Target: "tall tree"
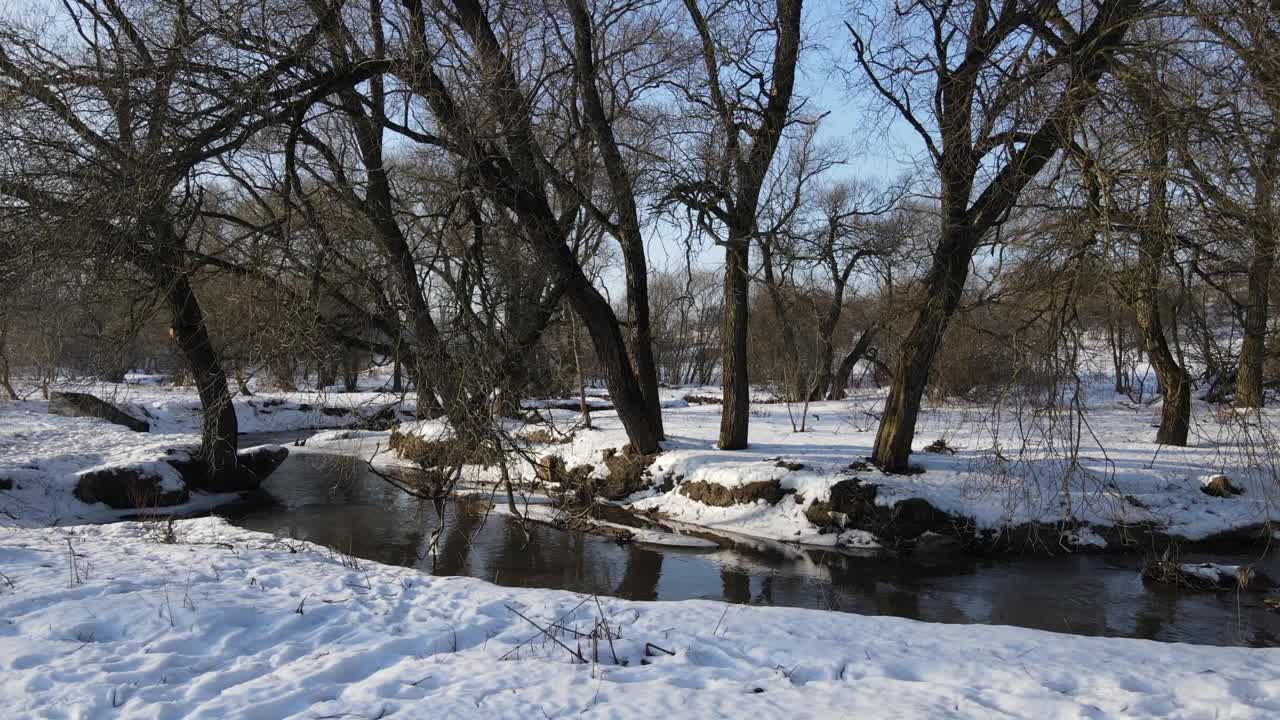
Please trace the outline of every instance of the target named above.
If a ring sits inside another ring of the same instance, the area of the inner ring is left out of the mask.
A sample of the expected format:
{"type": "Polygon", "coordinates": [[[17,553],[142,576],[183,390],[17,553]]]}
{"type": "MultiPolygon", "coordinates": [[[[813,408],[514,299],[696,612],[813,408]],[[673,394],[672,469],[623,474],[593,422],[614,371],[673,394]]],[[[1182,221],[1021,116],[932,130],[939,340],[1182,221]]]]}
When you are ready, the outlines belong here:
{"type": "Polygon", "coordinates": [[[466,175],[489,200],[509,211],[518,224],[522,237],[543,264],[585,326],[603,370],[612,400],[633,447],[644,454],[658,451],[661,432],[647,406],[619,321],[608,301],[587,275],[571,244],[582,206],[573,200],[577,190],[554,182],[552,155],[544,150],[536,98],[527,95],[508,47],[495,29],[486,9],[474,0],[444,0],[441,12],[433,13],[422,0],[410,0],[406,5],[406,61],[396,76],[407,88],[425,101],[445,147],[464,165],[466,175]],[[454,56],[444,56],[432,38],[443,33],[460,51],[454,56]],[[468,100],[483,103],[484,124],[468,112],[468,100]],[[462,77],[463,86],[446,82],[445,75],[462,77]],[[474,98],[460,92],[474,91],[474,98]]]}
{"type": "MultiPolygon", "coordinates": [[[[613,212],[611,216],[586,199],[583,203],[621,246],[626,280],[627,321],[631,332],[631,351],[646,410],[659,434],[663,433],[650,315],[648,267],[633,172],[623,155],[622,144],[613,126],[618,114],[617,100],[612,107],[606,104],[605,91],[613,98],[640,92],[642,88],[656,86],[669,67],[661,58],[664,48],[655,44],[664,17],[659,14],[615,32],[626,45],[622,47],[610,47],[595,32],[596,23],[586,0],[566,0],[574,30],[573,63],[581,95],[582,117],[593,139],[605,170],[613,212]],[[624,65],[615,69],[617,80],[601,89],[605,79],[599,69],[599,57],[623,58],[630,64],[647,64],[650,68],[642,75],[624,65]],[[629,35],[640,35],[639,42],[629,35]]],[[[601,24],[607,29],[629,15],[635,17],[644,10],[647,3],[625,2],[616,7],[603,8],[602,13],[612,22],[601,24]]],[[[622,102],[635,101],[634,97],[622,97],[622,102]]]]}
{"type": "Polygon", "coordinates": [[[921,139],[936,172],[941,229],[923,285],[925,298],[901,347],[873,450],[876,463],[886,472],[906,472],[922,397],[948,324],[959,306],[975,251],[1015,208],[1020,194],[1069,139],[1079,119],[1096,94],[1098,82],[1110,68],[1112,56],[1143,7],[1141,0],[1082,0],[1074,6],[1040,0],[918,0],[892,16],[887,28],[863,14],[860,29],[850,25],[855,59],[867,83],[921,139]],[[888,43],[876,44],[875,31],[886,30],[892,37],[888,43]]]}
{"type": "Polygon", "coordinates": [[[1264,362],[1270,303],[1270,287],[1275,269],[1280,218],[1276,192],[1280,178],[1280,7],[1273,0],[1185,0],[1186,11],[1226,53],[1222,59],[1209,52],[1199,55],[1197,71],[1208,76],[1206,84],[1212,103],[1201,97],[1190,98],[1184,119],[1194,121],[1188,132],[1177,135],[1187,141],[1178,149],[1179,162],[1209,210],[1222,222],[1223,230],[1247,238],[1244,266],[1246,285],[1244,299],[1221,283],[1214,283],[1240,312],[1243,330],[1234,401],[1239,408],[1261,408],[1264,403],[1264,362]]]}
{"type": "Polygon", "coordinates": [[[801,41],[802,0],[788,0],[717,3],[704,12],[698,0],[684,0],[700,46],[705,76],[697,79],[698,86],[686,88],[688,103],[705,111],[714,132],[699,151],[703,153],[696,175],[671,187],[671,197],[689,207],[696,214],[700,228],[712,234],[725,249],[724,308],[721,355],[723,398],[719,443],[722,450],[744,449],[748,442],[750,392],[747,359],[748,354],[750,251],[758,232],[758,210],[770,167],[791,116],[801,41]]]}
{"type": "Polygon", "coordinates": [[[0,192],[64,229],[63,241],[79,243],[81,252],[134,266],[163,299],[172,314],[171,335],[192,373],[204,409],[199,457],[206,471],[201,479],[206,490],[236,489],[242,478],[237,462],[237,424],[223,367],[190,278],[192,244],[203,196],[199,173],[205,163],[242,145],[293,97],[326,86],[334,77],[295,80],[289,73],[318,37],[304,28],[294,36],[276,38],[294,50],[278,62],[242,56],[236,49],[243,38],[275,30],[268,8],[240,2],[233,12],[207,13],[184,0],[132,4],[108,0],[72,0],[61,7],[56,21],[76,30],[69,39],[48,43],[38,27],[0,25],[0,86],[19,99],[11,122],[5,124],[3,143],[17,161],[0,175],[0,192]]]}

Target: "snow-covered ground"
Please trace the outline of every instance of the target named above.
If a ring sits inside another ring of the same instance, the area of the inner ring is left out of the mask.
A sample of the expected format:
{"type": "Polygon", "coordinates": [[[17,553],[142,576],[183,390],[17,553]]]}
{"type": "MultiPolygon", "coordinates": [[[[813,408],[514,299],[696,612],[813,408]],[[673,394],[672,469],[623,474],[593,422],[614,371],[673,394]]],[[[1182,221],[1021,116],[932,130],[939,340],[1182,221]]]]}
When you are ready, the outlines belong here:
{"type": "Polygon", "coordinates": [[[0,699],[5,717],[151,718],[644,718],[787,718],[1094,717],[1267,718],[1280,714],[1280,650],[1207,647],[1082,637],[998,626],[958,626],[796,609],[746,607],[706,601],[643,603],[553,591],[501,588],[475,579],[442,577],[346,558],[327,549],[244,531],[210,518],[174,523],[129,523],[49,529],[0,530],[0,699]]]}
{"type": "MultiPolygon", "coordinates": [[[[92,393],[151,425],[148,433],[136,433],[103,420],[49,415],[46,400],[0,403],[0,486],[13,486],[0,493],[0,523],[45,526],[111,521],[131,512],[113,510],[101,504],[86,505],[71,495],[80,474],[110,467],[146,468],[173,483],[181,483],[176,471],[161,459],[199,447],[200,401],[192,388],[178,388],[143,382],[124,384],[99,383],[69,386],[67,390],[92,393]]],[[[352,393],[267,393],[234,399],[240,433],[258,433],[348,426],[401,399],[395,395],[373,391],[352,393]]],[[[235,497],[194,494],[190,503],[166,509],[174,514],[203,510],[235,497]]],[[[405,407],[408,418],[414,406],[411,400],[405,407]]]]}
{"type": "MultiPolygon", "coordinates": [[[[1100,530],[1143,523],[1192,541],[1280,520],[1280,446],[1280,410],[1244,418],[1196,403],[1191,444],[1183,449],[1153,444],[1160,405],[1135,406],[1123,397],[1099,391],[1091,395],[1084,414],[1005,409],[955,402],[925,408],[918,427],[917,450],[943,438],[955,454],[914,453],[913,460],[926,472],[896,477],[848,466],[870,454],[884,393],[875,389],[856,392],[849,400],[809,404],[803,432],[795,432],[804,408],[777,403],[753,404],[749,450],[728,452],[716,449],[720,406],[685,402],[687,395],[715,396],[715,388],[664,388],[664,421],[668,438],[650,473],[671,483],[670,490],[650,489],[627,500],[639,510],[656,510],[672,520],[735,533],[813,545],[867,546],[875,542],[864,532],[824,533],[804,513],[813,503],[826,501],[834,484],[855,477],[877,486],[876,504],[887,507],[907,498],[921,498],[950,515],[972,519],[978,529],[998,531],[1029,523],[1068,526],[1062,541],[1087,549],[1106,545],[1100,530]],[[785,492],[780,501],[713,507],[686,496],[681,487],[690,481],[728,486],[775,480],[785,492]],[[1221,472],[1245,493],[1227,499],[1202,493],[1201,480],[1221,472]]],[[[89,390],[152,422],[153,433],[137,434],[100,421],[49,416],[39,400],[0,405],[0,478],[14,480],[19,490],[0,493],[0,522],[35,517],[25,524],[68,524],[113,518],[70,497],[77,473],[104,465],[155,461],[169,448],[195,445],[199,404],[192,390],[150,385],[99,385],[89,390]]],[[[235,400],[242,433],[346,426],[400,399],[372,390],[358,393],[264,393],[235,400]]],[[[602,450],[625,446],[626,438],[613,410],[593,410],[593,430],[580,429],[578,413],[567,410],[542,410],[568,442],[532,446],[533,455],[560,454],[569,465],[592,464],[603,474],[602,450]]],[[[369,457],[381,446],[380,462],[396,462],[385,450],[389,432],[334,430],[315,436],[306,449],[346,452],[369,457]]],[[[401,411],[402,430],[436,438],[446,431],[441,421],[413,422],[401,411]]],[[[471,469],[469,481],[493,481],[496,471],[471,469]]],[[[517,469],[524,478],[534,477],[532,466],[517,469]]],[[[196,504],[218,500],[196,497],[196,504]]]]}
{"type": "MultiPolygon", "coordinates": [[[[641,510],[653,509],[672,519],[717,530],[806,544],[866,546],[866,533],[822,533],[804,514],[811,503],[827,500],[833,484],[854,477],[878,486],[876,503],[887,507],[907,498],[921,498],[948,514],[972,519],[978,530],[1000,531],[1030,523],[1068,526],[1062,541],[1085,549],[1107,544],[1095,530],[1146,523],[1190,541],[1280,521],[1280,413],[1271,409],[1249,418],[1221,415],[1215,408],[1196,403],[1190,445],[1181,449],[1153,443],[1160,405],[1134,406],[1125,397],[1099,393],[1081,414],[1002,410],[956,402],[926,408],[921,414],[913,460],[924,472],[913,475],[887,475],[871,469],[848,467],[870,455],[884,393],[864,390],[848,400],[809,404],[804,432],[795,432],[803,408],[779,403],[753,405],[748,450],[725,452],[716,448],[720,406],[679,402],[688,389],[664,389],[664,423],[668,438],[650,471],[656,478],[673,482],[669,490],[654,489],[630,497],[628,503],[641,510]],[[684,483],[705,482],[730,487],[776,479],[785,493],[780,502],[713,507],[689,498],[680,490],[684,483]],[[1202,479],[1224,472],[1245,494],[1227,498],[1212,497],[1201,491],[1202,479]],[[924,453],[924,447],[942,438],[955,454],[924,453]]],[[[535,446],[535,455],[558,454],[571,466],[591,463],[603,474],[602,450],[623,447],[627,440],[614,412],[592,412],[593,430],[577,428],[578,414],[562,410],[544,412],[561,433],[573,433],[569,442],[535,446]]],[[[363,433],[340,440],[341,433],[326,433],[314,443],[368,456],[379,442],[385,448],[385,434],[363,433]]],[[[407,424],[404,429],[433,439],[447,433],[440,421],[407,424]]]]}

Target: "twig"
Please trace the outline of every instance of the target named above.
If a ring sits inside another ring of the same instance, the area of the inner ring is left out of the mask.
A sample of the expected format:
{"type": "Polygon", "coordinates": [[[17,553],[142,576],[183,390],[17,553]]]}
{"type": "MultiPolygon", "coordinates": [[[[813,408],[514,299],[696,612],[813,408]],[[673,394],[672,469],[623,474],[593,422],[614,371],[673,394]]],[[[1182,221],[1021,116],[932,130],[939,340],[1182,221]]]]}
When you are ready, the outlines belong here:
{"type": "MultiPolygon", "coordinates": [[[[556,619],[555,624],[558,624],[575,612],[591,598],[585,598],[568,611],[556,619]]],[[[519,644],[500,657],[499,660],[504,660],[509,656],[533,640],[540,636],[540,634],[532,636],[519,644]]]]}
{"type": "MultiPolygon", "coordinates": [[[[506,608],[542,632],[541,633],[564,649],[574,657],[582,664],[587,664],[587,660],[578,652],[567,646],[546,629],[530,619],[508,604],[506,608]]],[[[504,654],[503,658],[507,657],[504,654]]]]}

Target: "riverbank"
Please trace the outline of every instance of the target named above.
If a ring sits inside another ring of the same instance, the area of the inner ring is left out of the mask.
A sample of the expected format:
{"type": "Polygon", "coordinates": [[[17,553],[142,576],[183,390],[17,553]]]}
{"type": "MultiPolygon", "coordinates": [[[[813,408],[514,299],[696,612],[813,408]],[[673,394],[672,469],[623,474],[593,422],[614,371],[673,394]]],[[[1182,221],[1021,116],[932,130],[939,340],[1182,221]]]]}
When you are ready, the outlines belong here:
{"type": "MultiPolygon", "coordinates": [[[[882,392],[858,390],[849,400],[792,406],[776,402],[753,405],[750,448],[729,453],[715,448],[720,406],[706,402],[711,389],[663,388],[665,452],[640,463],[613,503],[663,522],[816,547],[927,549],[955,544],[972,550],[1049,553],[1160,549],[1171,542],[1206,547],[1263,547],[1272,540],[1280,513],[1280,448],[1270,441],[1280,436],[1280,414],[1273,410],[1242,417],[1196,402],[1190,447],[1156,446],[1151,423],[1160,406],[1135,406],[1105,391],[1092,394],[1083,415],[1005,410],[956,402],[925,408],[917,432],[916,475],[884,475],[868,465],[882,392]],[[1241,494],[1206,495],[1202,484],[1222,474],[1241,494]]],[[[123,514],[77,501],[69,492],[79,473],[106,466],[155,462],[167,452],[196,446],[199,422],[198,403],[193,390],[137,385],[100,385],[90,390],[152,424],[151,433],[134,433],[102,421],[46,415],[44,402],[32,401],[0,405],[0,488],[0,520],[36,526],[111,520],[123,514]]],[[[322,430],[302,449],[344,453],[386,464],[407,464],[389,449],[389,430],[353,430],[371,420],[428,441],[448,436],[442,421],[413,421],[411,400],[373,390],[359,393],[266,393],[234,399],[242,433],[322,430]]],[[[528,403],[538,414],[506,424],[510,436],[525,447],[513,464],[514,476],[539,492],[553,491],[536,464],[557,463],[594,479],[608,479],[614,469],[606,455],[625,450],[626,437],[614,411],[596,409],[589,430],[578,413],[546,401],[528,403]]],[[[497,480],[496,469],[471,467],[464,473],[468,486],[483,488],[497,480]]],[[[189,513],[225,499],[193,496],[191,502],[166,512],[189,513]]]]}
{"type": "Polygon", "coordinates": [[[314,545],[231,528],[219,519],[0,531],[0,669],[0,697],[15,716],[146,717],[610,717],[974,717],[1267,717],[1280,710],[1279,650],[1220,648],[1081,637],[995,626],[953,626],[793,609],[744,607],[703,601],[643,603],[549,591],[502,588],[467,578],[443,578],[351,558],[314,545]]]}
{"type": "MultiPolygon", "coordinates": [[[[717,450],[718,405],[679,403],[679,389],[664,390],[665,449],[647,466],[641,488],[615,500],[631,510],[703,528],[813,546],[910,548],[951,543],[978,550],[1051,553],[1149,549],[1173,543],[1223,547],[1268,545],[1280,516],[1280,450],[1273,442],[1280,434],[1280,415],[1271,409],[1245,418],[1196,403],[1191,446],[1156,446],[1151,423],[1160,406],[1133,407],[1124,399],[1100,392],[1081,415],[1003,411],[956,402],[924,409],[917,432],[916,475],[887,475],[868,465],[883,393],[865,390],[844,401],[809,404],[799,431],[801,407],[775,403],[752,406],[750,448],[731,452],[717,450]],[[1220,497],[1205,493],[1204,484],[1222,474],[1241,492],[1220,497]]],[[[592,428],[584,428],[577,413],[564,410],[541,411],[542,422],[510,430],[515,437],[529,438],[526,456],[565,467],[567,476],[608,479],[612,471],[607,455],[624,450],[627,437],[613,412],[592,412],[592,428]]],[[[314,442],[368,457],[388,446],[386,433],[323,433],[314,442]]],[[[429,441],[448,437],[447,427],[435,421],[405,424],[400,430],[429,441]]],[[[526,481],[540,476],[537,468],[527,464],[517,470],[526,481]]],[[[476,482],[493,481],[493,472],[470,474],[476,482]]]]}

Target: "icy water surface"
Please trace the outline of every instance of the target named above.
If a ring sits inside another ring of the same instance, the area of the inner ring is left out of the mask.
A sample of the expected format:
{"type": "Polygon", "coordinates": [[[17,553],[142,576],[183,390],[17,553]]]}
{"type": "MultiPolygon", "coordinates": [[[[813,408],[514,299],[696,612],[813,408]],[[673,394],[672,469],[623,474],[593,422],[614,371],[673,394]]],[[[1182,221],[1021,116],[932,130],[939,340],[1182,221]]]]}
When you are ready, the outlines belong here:
{"type": "MultiPolygon", "coordinates": [[[[899,616],[933,622],[1004,624],[1062,632],[1207,644],[1280,646],[1280,614],[1265,610],[1258,595],[1192,592],[1145,586],[1138,576],[1139,556],[1078,555],[1055,558],[977,558],[960,555],[932,557],[858,556],[767,542],[729,541],[719,549],[697,550],[629,544],[531,523],[529,540],[512,519],[494,513],[486,518],[451,502],[443,505],[444,531],[435,563],[427,552],[430,536],[440,523],[434,503],[405,495],[349,459],[326,455],[295,453],[266,481],[257,497],[218,512],[240,527],[320,543],[360,558],[423,569],[441,575],[467,575],[507,586],[551,588],[645,600],[707,599],[899,616]]],[[[1259,562],[1258,555],[1185,556],[1185,561],[1259,562]]],[[[1280,566],[1274,551],[1259,566],[1272,577],[1280,577],[1280,566]]],[[[252,437],[245,442],[282,442],[280,437],[252,437]]]]}

